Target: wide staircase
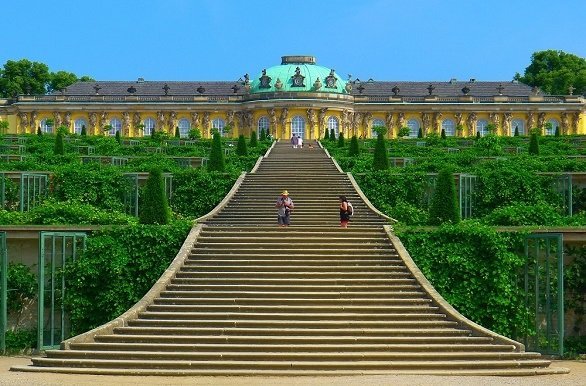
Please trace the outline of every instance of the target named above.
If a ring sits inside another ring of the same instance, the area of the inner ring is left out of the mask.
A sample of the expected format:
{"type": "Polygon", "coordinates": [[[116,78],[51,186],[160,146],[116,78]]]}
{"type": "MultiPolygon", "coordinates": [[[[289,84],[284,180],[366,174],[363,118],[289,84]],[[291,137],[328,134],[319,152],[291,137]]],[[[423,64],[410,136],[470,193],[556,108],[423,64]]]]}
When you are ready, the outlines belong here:
{"type": "Polygon", "coordinates": [[[346,174],[340,172],[325,152],[315,144],[313,148],[293,149],[286,144],[277,143],[255,172],[247,175],[231,199],[222,209],[205,220],[185,258],[152,299],[109,327],[65,341],[61,350],[48,350],[45,357],[32,358],[32,366],[16,367],[12,370],[105,374],[184,375],[437,374],[506,375],[524,375],[562,373],[568,370],[549,367],[550,361],[535,353],[524,352],[522,345],[483,329],[462,318],[436,294],[389,231],[388,220],[373,210],[360,197],[346,174]],[[282,189],[287,189],[295,204],[290,227],[277,227],[275,202],[282,189]],[[338,195],[346,195],[356,208],[349,229],[339,228],[338,195]]]}

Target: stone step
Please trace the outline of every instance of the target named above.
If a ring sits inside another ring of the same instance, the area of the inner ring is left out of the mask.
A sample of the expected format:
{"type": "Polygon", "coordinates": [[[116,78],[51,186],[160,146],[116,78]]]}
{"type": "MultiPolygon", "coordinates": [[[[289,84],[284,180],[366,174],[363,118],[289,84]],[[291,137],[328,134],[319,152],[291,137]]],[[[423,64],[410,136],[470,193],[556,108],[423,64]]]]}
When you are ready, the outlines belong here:
{"type": "Polygon", "coordinates": [[[299,297],[305,299],[333,299],[337,298],[346,299],[350,298],[358,300],[364,298],[369,297],[373,299],[388,298],[394,297],[398,299],[420,298],[426,294],[422,291],[388,291],[382,292],[360,291],[269,291],[265,290],[259,291],[225,291],[203,291],[165,290],[160,293],[160,298],[179,298],[183,299],[202,298],[212,299],[213,298],[234,298],[238,299],[245,298],[270,298],[275,297],[282,298],[299,297]]]}
{"type": "Polygon", "coordinates": [[[273,306],[277,307],[296,306],[335,306],[339,307],[360,306],[392,306],[401,305],[410,306],[431,303],[431,299],[424,297],[394,298],[374,298],[370,297],[334,298],[292,298],[282,297],[278,298],[250,297],[184,297],[180,298],[172,297],[158,297],[153,300],[153,305],[190,305],[203,306],[216,305],[220,306],[224,305],[247,306],[273,306]]]}
{"type": "Polygon", "coordinates": [[[140,319],[167,319],[178,318],[190,320],[228,320],[232,321],[247,320],[273,320],[271,321],[281,320],[285,322],[290,321],[365,321],[384,321],[425,320],[429,321],[440,320],[446,320],[446,315],[438,313],[432,310],[428,312],[406,313],[386,313],[388,314],[375,313],[371,314],[342,312],[334,314],[326,313],[272,313],[266,312],[262,313],[246,312],[163,312],[144,311],[139,314],[140,319]]]}
{"type": "Polygon", "coordinates": [[[227,258],[221,259],[214,255],[215,259],[189,258],[185,261],[185,266],[202,266],[200,265],[217,266],[238,264],[255,265],[260,265],[269,264],[273,266],[278,265],[302,265],[306,266],[311,265],[354,266],[371,266],[375,265],[382,266],[393,266],[402,265],[402,261],[398,259],[393,260],[389,259],[358,259],[325,259],[321,260],[315,259],[293,259],[287,260],[280,257],[276,257],[272,259],[265,259],[260,257],[253,259],[235,259],[227,258]]]}
{"type": "Polygon", "coordinates": [[[375,272],[367,272],[363,271],[353,272],[341,272],[337,271],[325,272],[303,271],[279,272],[266,272],[244,271],[221,271],[217,272],[209,271],[199,271],[191,272],[182,270],[176,273],[176,278],[207,278],[220,277],[228,279],[239,278],[268,278],[277,279],[275,278],[286,279],[310,278],[327,279],[343,278],[352,279],[380,279],[403,278],[410,278],[413,276],[408,272],[397,272],[393,271],[383,272],[379,271],[375,272]]]}
{"type": "Polygon", "coordinates": [[[374,285],[379,285],[392,287],[398,285],[418,285],[417,281],[412,277],[375,279],[368,278],[352,279],[326,278],[259,278],[255,277],[249,278],[211,278],[195,277],[189,278],[183,277],[176,277],[171,280],[171,285],[232,285],[236,286],[251,285],[266,285],[299,286],[306,288],[312,288],[319,285],[326,286],[341,285],[345,286],[374,285]]]}
{"type": "Polygon", "coordinates": [[[317,305],[313,304],[305,305],[285,305],[281,304],[275,305],[259,304],[261,305],[239,304],[225,304],[221,305],[215,304],[162,304],[159,302],[154,302],[147,306],[147,310],[153,312],[189,312],[193,313],[198,312],[239,312],[262,313],[306,313],[327,312],[332,314],[359,313],[373,314],[406,313],[438,312],[439,307],[431,305],[429,302],[418,304],[386,305],[366,305],[352,304],[341,307],[338,305],[317,305]]]}
{"type": "MultiPolygon", "coordinates": [[[[286,247],[282,248],[265,248],[261,249],[241,246],[238,250],[238,254],[244,254],[248,255],[255,254],[278,255],[295,257],[296,256],[314,255],[321,252],[327,259],[329,256],[342,257],[346,256],[349,250],[339,249],[331,249],[307,248],[294,248],[290,249],[286,247]]],[[[234,254],[235,249],[218,246],[213,247],[210,243],[209,248],[197,248],[192,251],[192,256],[200,256],[214,254],[214,256],[234,254]]],[[[351,249],[356,251],[357,254],[362,254],[367,253],[370,249],[373,257],[394,257],[394,250],[382,248],[372,249],[365,247],[358,249],[351,249]]]]}

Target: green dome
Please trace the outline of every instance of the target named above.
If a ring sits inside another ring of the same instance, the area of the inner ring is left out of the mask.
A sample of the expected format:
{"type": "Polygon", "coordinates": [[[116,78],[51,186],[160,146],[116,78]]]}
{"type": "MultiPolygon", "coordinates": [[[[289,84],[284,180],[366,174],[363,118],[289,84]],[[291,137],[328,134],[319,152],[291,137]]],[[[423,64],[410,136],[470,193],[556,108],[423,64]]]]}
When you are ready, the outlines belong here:
{"type": "Polygon", "coordinates": [[[346,87],[347,83],[338,76],[332,69],[321,66],[315,65],[315,58],[310,56],[284,56],[282,59],[282,64],[265,69],[256,78],[252,79],[250,93],[281,92],[316,92],[329,93],[348,94],[346,87]]]}

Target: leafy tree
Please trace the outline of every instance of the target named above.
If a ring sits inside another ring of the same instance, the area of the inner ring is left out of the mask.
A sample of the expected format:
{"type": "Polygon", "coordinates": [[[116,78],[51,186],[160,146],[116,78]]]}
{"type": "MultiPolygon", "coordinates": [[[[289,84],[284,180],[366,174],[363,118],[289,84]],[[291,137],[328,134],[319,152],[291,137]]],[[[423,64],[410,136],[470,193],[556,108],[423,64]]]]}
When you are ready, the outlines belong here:
{"type": "Polygon", "coordinates": [[[561,51],[551,50],[534,52],[531,58],[531,64],[526,68],[523,77],[517,72],[513,78],[530,86],[535,86],[550,94],[563,95],[568,95],[570,86],[574,87],[574,94],[582,94],[586,93],[586,59],[578,56],[561,51]]]}
{"type": "Polygon", "coordinates": [[[423,132],[421,126],[418,130],[417,138],[423,138],[423,132]]]}
{"type": "Polygon", "coordinates": [[[258,143],[256,131],[251,131],[250,140],[250,144],[249,142],[250,147],[257,147],[258,145],[258,143]]]}
{"type": "Polygon", "coordinates": [[[11,97],[20,94],[45,94],[47,85],[50,79],[49,69],[47,65],[39,62],[32,62],[26,59],[22,59],[18,61],[8,60],[0,71],[0,96],[5,97],[11,97]]]}
{"type": "Polygon", "coordinates": [[[349,148],[348,153],[349,156],[352,157],[358,156],[360,152],[360,150],[357,136],[355,134],[351,139],[349,148]]]}
{"type": "Polygon", "coordinates": [[[446,222],[454,224],[460,222],[460,216],[456,194],[454,178],[451,171],[448,169],[444,169],[439,172],[437,179],[436,186],[432,196],[431,206],[429,210],[430,222],[431,225],[439,225],[446,222]]]}
{"type": "Polygon", "coordinates": [[[79,81],[76,75],[72,73],[64,71],[59,71],[50,74],[47,90],[49,92],[58,91],[62,91],[68,86],[79,81]]]}
{"type": "Polygon", "coordinates": [[[537,132],[533,131],[530,137],[530,140],[528,152],[531,155],[539,155],[539,144],[537,132]]]}
{"type": "Polygon", "coordinates": [[[488,134],[478,139],[475,144],[475,148],[476,147],[485,151],[486,151],[488,157],[492,154],[498,154],[502,148],[500,144],[500,139],[498,135],[491,133],[488,134]]]}
{"type": "Polygon", "coordinates": [[[165,193],[164,181],[161,169],[155,168],[149,172],[149,177],[148,177],[141,202],[140,208],[139,219],[141,224],[152,224],[165,225],[169,223],[171,218],[171,214],[165,193]]]}
{"type": "Polygon", "coordinates": [[[189,139],[193,140],[201,138],[201,133],[199,129],[197,128],[193,128],[189,130],[188,137],[189,139]]]}
{"type": "Polygon", "coordinates": [[[245,138],[243,134],[240,134],[238,140],[236,150],[236,154],[240,156],[245,156],[249,153],[248,152],[247,146],[245,138]]]}
{"type": "Polygon", "coordinates": [[[373,163],[373,170],[387,170],[389,167],[389,161],[387,153],[386,144],[384,137],[386,131],[386,127],[373,127],[377,134],[377,138],[374,152],[373,163]]]}
{"type": "Polygon", "coordinates": [[[399,128],[398,134],[397,134],[399,138],[402,138],[410,135],[410,128],[406,126],[399,128]]]}
{"type": "Polygon", "coordinates": [[[63,135],[61,131],[58,131],[57,134],[55,142],[54,150],[54,154],[57,155],[64,155],[64,148],[63,135]]]}
{"type": "Polygon", "coordinates": [[[324,141],[328,141],[330,139],[329,134],[329,130],[327,129],[325,129],[324,137],[324,141]]]}
{"type": "Polygon", "coordinates": [[[225,162],[220,133],[216,131],[214,132],[208,165],[208,171],[225,171],[225,162]]]}
{"type": "Polygon", "coordinates": [[[338,138],[338,147],[340,147],[341,148],[345,146],[344,136],[342,132],[340,132],[338,138]]]}

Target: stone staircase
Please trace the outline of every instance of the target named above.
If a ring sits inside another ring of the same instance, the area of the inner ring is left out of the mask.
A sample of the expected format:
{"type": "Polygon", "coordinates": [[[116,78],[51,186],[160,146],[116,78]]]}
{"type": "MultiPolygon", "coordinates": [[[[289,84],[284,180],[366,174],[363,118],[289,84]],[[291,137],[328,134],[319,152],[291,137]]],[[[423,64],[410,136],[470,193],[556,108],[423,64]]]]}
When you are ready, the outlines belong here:
{"type": "Polygon", "coordinates": [[[171,267],[144,300],[116,321],[62,343],[62,350],[47,350],[46,357],[32,358],[32,366],[16,367],[12,370],[102,374],[191,375],[431,374],[518,375],[562,373],[568,370],[549,367],[550,362],[536,353],[524,352],[522,345],[483,329],[462,318],[436,294],[386,227],[388,220],[371,210],[354,189],[349,178],[338,170],[322,149],[293,149],[285,144],[277,144],[255,173],[248,174],[228,203],[193,232],[171,267]],[[295,204],[291,227],[277,228],[275,201],[282,189],[288,189],[295,204]],[[354,205],[356,213],[348,229],[339,228],[338,197],[344,193],[354,205]]]}

